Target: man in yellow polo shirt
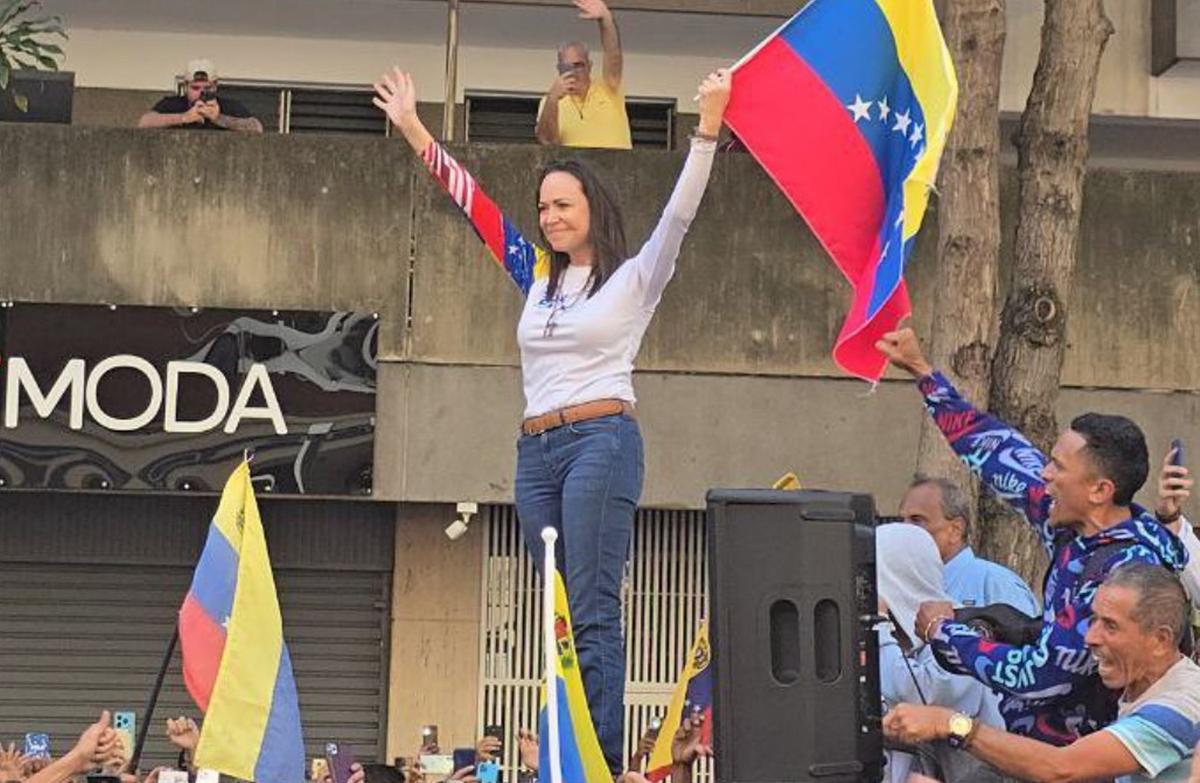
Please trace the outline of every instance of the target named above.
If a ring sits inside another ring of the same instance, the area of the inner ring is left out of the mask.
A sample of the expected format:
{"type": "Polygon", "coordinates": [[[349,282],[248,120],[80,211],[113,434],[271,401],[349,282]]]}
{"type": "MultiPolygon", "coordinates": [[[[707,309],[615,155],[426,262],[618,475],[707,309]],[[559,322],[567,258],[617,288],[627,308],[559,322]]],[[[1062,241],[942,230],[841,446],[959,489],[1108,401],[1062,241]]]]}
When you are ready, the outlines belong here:
{"type": "Polygon", "coordinates": [[[629,123],[625,108],[622,81],[622,55],[618,31],[611,12],[602,0],[573,0],[583,19],[593,19],[599,23],[604,58],[602,80],[593,80],[591,76],[591,61],[586,44],[576,41],[563,44],[558,51],[558,75],[541,104],[536,129],[537,139],[544,144],[557,144],[574,147],[630,149],[632,145],[629,123]]]}

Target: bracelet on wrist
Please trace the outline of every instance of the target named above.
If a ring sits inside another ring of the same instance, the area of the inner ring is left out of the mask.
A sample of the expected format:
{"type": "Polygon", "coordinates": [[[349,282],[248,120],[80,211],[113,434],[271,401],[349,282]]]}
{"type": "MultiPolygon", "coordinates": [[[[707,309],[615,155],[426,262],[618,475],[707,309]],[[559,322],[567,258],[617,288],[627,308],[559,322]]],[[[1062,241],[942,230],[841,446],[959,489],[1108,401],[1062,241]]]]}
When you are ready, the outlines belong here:
{"type": "Polygon", "coordinates": [[[928,640],[930,636],[930,633],[935,624],[938,624],[950,618],[947,616],[936,616],[929,621],[926,626],[922,635],[924,639],[928,640]]]}
{"type": "Polygon", "coordinates": [[[716,143],[719,139],[719,132],[712,134],[705,133],[697,129],[691,133],[691,138],[716,143]]]}

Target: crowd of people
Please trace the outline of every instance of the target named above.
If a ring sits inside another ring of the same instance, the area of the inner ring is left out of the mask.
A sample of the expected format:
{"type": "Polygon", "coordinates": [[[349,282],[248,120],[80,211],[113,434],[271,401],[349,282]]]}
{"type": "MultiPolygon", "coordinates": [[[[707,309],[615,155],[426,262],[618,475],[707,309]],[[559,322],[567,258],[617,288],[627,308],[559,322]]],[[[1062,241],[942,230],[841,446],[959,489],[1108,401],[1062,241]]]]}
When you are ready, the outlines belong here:
{"type": "MultiPolygon", "coordinates": [[[[55,759],[48,753],[26,753],[14,743],[0,747],[0,783],[160,783],[169,771],[182,772],[193,783],[202,779],[193,759],[200,737],[200,728],[194,719],[184,716],[165,720],[165,737],[179,752],[174,766],[158,766],[142,774],[120,732],[113,730],[110,712],[104,711],[97,722],[87,727],[70,750],[55,759]]],[[[313,758],[308,783],[431,783],[442,780],[463,783],[482,783],[476,769],[482,764],[500,764],[506,738],[485,733],[471,750],[469,763],[443,775],[426,769],[421,758],[440,757],[443,753],[436,740],[424,743],[413,756],[397,758],[385,775],[378,774],[382,765],[353,763],[348,779],[336,782],[325,757],[313,758]]],[[[703,742],[704,716],[697,715],[683,722],[671,739],[671,778],[679,783],[689,783],[698,760],[711,755],[713,750],[703,742]]],[[[517,742],[519,766],[518,780],[524,783],[537,783],[540,748],[537,734],[522,728],[510,740],[517,742]]],[[[617,779],[618,783],[647,783],[645,766],[655,745],[656,731],[648,730],[617,779]]],[[[210,779],[215,783],[241,783],[226,777],[213,775],[210,779]]],[[[459,759],[457,753],[444,759],[459,759]]]]}
{"type": "MultiPolygon", "coordinates": [[[[968,544],[973,505],[964,489],[946,478],[917,477],[901,500],[899,520],[876,529],[877,574],[880,614],[888,619],[880,631],[880,675],[887,754],[886,779],[894,782],[1155,780],[1200,782],[1200,767],[1189,774],[1194,747],[1200,742],[1200,669],[1190,657],[1192,605],[1200,606],[1198,541],[1183,513],[1194,483],[1174,448],[1162,457],[1154,509],[1144,509],[1132,501],[1149,475],[1149,455],[1141,430],[1128,418],[1088,413],[1075,419],[1046,457],[1013,428],[968,404],[925,360],[911,329],[887,335],[880,349],[916,378],[929,413],[987,490],[997,493],[1037,530],[1052,559],[1044,583],[1042,610],[1029,587],[1011,570],[976,556],[968,544]],[[1011,611],[996,615],[1002,625],[1017,617],[1036,628],[987,627],[962,621],[961,610],[1000,606],[1011,611]],[[1026,643],[1005,640],[1024,632],[1026,643]]],[[[0,783],[58,783],[97,772],[115,783],[156,783],[166,768],[197,773],[191,758],[200,737],[196,721],[183,716],[165,721],[165,735],[180,753],[176,766],[140,773],[130,768],[129,751],[106,712],[57,760],[0,746],[0,783]]],[[[473,762],[443,776],[427,772],[420,759],[441,753],[435,740],[399,764],[403,783],[427,783],[439,779],[477,783],[476,764],[498,761],[505,741],[516,741],[523,782],[538,779],[539,748],[537,735],[521,728],[514,737],[483,736],[474,747],[473,762]]],[[[686,719],[671,740],[672,781],[690,783],[697,760],[714,752],[702,742],[703,716],[686,719]]],[[[613,776],[624,783],[645,783],[645,764],[655,740],[649,732],[613,776]]],[[[348,783],[372,783],[368,770],[356,764],[348,783]]],[[[327,767],[314,767],[312,783],[333,783],[327,767]]]]}
{"type": "Polygon", "coordinates": [[[96,721],[85,729],[70,750],[55,759],[48,752],[27,752],[10,742],[6,749],[0,745],[0,783],[62,783],[66,781],[88,779],[105,783],[157,783],[164,771],[174,769],[195,771],[191,764],[191,757],[199,741],[199,727],[194,720],[183,716],[165,721],[165,737],[180,751],[176,765],[157,767],[141,775],[133,758],[134,749],[127,744],[125,735],[114,728],[111,713],[105,709],[96,721]]]}
{"type": "Polygon", "coordinates": [[[917,480],[901,505],[909,530],[881,528],[877,535],[880,610],[891,622],[881,634],[881,673],[890,781],[907,781],[914,775],[945,781],[1002,780],[1040,781],[1185,780],[1200,733],[1200,670],[1190,657],[1191,604],[1200,602],[1195,586],[1200,562],[1197,540],[1181,511],[1194,485],[1175,445],[1163,458],[1155,509],[1145,509],[1133,502],[1151,470],[1143,431],[1127,417],[1094,413],[1076,416],[1046,456],[1010,425],[972,406],[925,358],[911,328],[886,334],[877,347],[899,368],[914,376],[928,411],[950,445],[985,488],[1010,505],[1037,533],[1050,559],[1040,615],[1027,617],[1028,598],[1014,574],[969,556],[973,578],[948,568],[966,549],[959,543],[969,523],[969,507],[944,480],[917,480]],[[994,625],[967,623],[960,610],[981,605],[1000,605],[1008,609],[994,625]]]}

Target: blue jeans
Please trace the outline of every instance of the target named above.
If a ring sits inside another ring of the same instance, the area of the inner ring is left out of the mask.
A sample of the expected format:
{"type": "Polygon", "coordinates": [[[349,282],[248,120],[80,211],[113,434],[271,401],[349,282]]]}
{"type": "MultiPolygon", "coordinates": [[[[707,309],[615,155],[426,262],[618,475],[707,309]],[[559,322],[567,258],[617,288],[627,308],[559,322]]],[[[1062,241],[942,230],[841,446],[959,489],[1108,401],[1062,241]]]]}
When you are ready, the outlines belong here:
{"type": "Polygon", "coordinates": [[[642,438],[636,421],[619,414],[559,427],[534,436],[522,436],[519,441],[515,488],[517,510],[525,540],[540,572],[543,564],[542,528],[550,526],[557,528],[556,561],[565,578],[575,643],[589,708],[607,763],[614,774],[622,771],[625,669],[625,644],[621,626],[621,588],[637,503],[641,493],[644,471],[642,438]]]}

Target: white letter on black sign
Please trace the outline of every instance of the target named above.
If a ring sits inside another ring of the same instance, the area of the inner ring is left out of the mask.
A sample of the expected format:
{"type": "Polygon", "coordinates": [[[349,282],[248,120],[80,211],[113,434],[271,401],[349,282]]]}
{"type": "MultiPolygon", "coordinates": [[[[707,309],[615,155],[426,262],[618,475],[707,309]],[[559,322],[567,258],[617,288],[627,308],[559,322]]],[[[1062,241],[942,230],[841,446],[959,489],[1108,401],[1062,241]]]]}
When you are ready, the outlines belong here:
{"type": "Polygon", "coordinates": [[[82,430],[83,418],[83,399],[82,388],[84,384],[85,364],[83,359],[70,359],[47,394],[43,394],[25,360],[19,357],[9,358],[6,386],[6,399],[4,423],[6,428],[15,428],[18,423],[20,389],[24,389],[39,418],[48,419],[69,387],[71,394],[69,420],[69,427],[73,430],[82,430]]]}
{"type": "Polygon", "coordinates": [[[278,403],[269,375],[264,366],[256,363],[252,365],[235,402],[229,419],[225,425],[224,432],[230,434],[236,432],[242,418],[252,418],[267,419],[271,421],[277,434],[282,435],[287,433],[283,415],[278,403]],[[256,385],[261,387],[265,403],[264,407],[249,407],[247,404],[256,385]]]}
{"type": "Polygon", "coordinates": [[[92,418],[104,428],[115,431],[132,431],[142,428],[156,417],[162,403],[163,393],[162,382],[153,366],[145,359],[131,355],[116,355],[104,359],[93,368],[87,379],[86,391],[87,409],[92,418]],[[110,416],[100,407],[98,399],[98,386],[104,375],[116,368],[126,368],[135,370],[143,374],[149,382],[150,390],[150,400],[144,411],[139,415],[124,419],[110,416]]]}
{"type": "Polygon", "coordinates": [[[200,362],[172,361],[167,364],[164,427],[165,432],[184,433],[198,433],[210,430],[219,425],[228,411],[230,394],[228,383],[223,373],[214,366],[200,362]],[[217,396],[216,406],[212,413],[203,419],[191,421],[179,421],[177,412],[179,381],[180,375],[185,373],[204,376],[211,380],[216,390],[217,396]]]}

